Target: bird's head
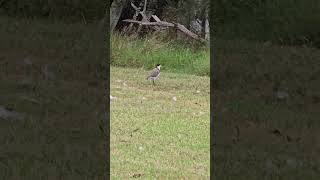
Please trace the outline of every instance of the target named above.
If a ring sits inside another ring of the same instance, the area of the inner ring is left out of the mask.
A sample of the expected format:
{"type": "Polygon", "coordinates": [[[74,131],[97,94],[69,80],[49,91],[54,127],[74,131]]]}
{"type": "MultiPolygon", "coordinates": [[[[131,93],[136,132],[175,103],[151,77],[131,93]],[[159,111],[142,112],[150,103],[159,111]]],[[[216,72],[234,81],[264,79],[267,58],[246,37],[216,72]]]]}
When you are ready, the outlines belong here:
{"type": "Polygon", "coordinates": [[[156,68],[160,70],[161,66],[162,65],[158,64],[157,63],[156,68]]]}

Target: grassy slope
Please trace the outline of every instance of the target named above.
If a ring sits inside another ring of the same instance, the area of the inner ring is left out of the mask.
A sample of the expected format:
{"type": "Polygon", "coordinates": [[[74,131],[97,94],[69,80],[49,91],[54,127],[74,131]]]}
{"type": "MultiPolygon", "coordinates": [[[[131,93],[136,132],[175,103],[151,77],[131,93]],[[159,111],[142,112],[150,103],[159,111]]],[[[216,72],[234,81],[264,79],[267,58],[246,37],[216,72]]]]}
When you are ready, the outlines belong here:
{"type": "MultiPolygon", "coordinates": [[[[303,47],[283,47],[268,43],[255,43],[242,40],[227,41],[219,39],[215,39],[213,79],[214,83],[212,95],[214,96],[215,122],[216,132],[216,143],[213,147],[216,157],[213,165],[216,169],[215,178],[220,179],[300,179],[306,178],[311,179],[317,179],[320,171],[318,164],[320,163],[319,156],[319,118],[320,80],[319,68],[320,51],[316,49],[303,47]],[[279,99],[275,96],[277,91],[289,93],[289,99],[279,99]]],[[[123,49],[121,59],[116,59],[121,63],[114,62],[115,65],[126,65],[127,60],[138,59],[138,67],[143,61],[151,65],[153,59],[149,60],[145,54],[130,53],[132,49],[139,50],[135,47],[120,48],[115,50],[123,49]]],[[[186,73],[194,73],[191,68],[183,67],[186,73]]],[[[172,54],[183,53],[174,50],[172,54]]],[[[151,53],[159,54],[160,50],[151,53]]],[[[132,115],[138,114],[135,111],[132,115]]]]}
{"type": "Polygon", "coordinates": [[[208,179],[209,173],[209,78],[196,76],[163,72],[157,82],[156,87],[146,80],[147,72],[141,69],[117,68],[112,66],[111,71],[111,95],[118,98],[111,102],[111,175],[114,179],[123,178],[125,179],[136,176],[140,176],[144,179],[152,178],[189,179],[208,179]],[[176,95],[177,101],[171,99],[176,95]]]}
{"type": "Polygon", "coordinates": [[[81,179],[85,178],[92,179],[101,179],[105,173],[105,154],[103,148],[104,137],[99,129],[99,119],[102,103],[101,99],[102,81],[97,78],[95,73],[97,66],[88,52],[91,44],[91,35],[95,26],[85,26],[78,24],[67,25],[59,23],[49,23],[45,21],[35,21],[10,18],[0,18],[0,34],[1,40],[0,47],[0,104],[19,112],[26,114],[26,119],[12,122],[0,119],[0,179],[81,179]],[[40,69],[49,64],[55,76],[53,80],[44,80],[40,69]]]}
{"type": "Polygon", "coordinates": [[[133,37],[124,36],[114,33],[111,38],[112,55],[111,62],[112,66],[133,67],[144,67],[144,69],[148,69],[152,68],[155,64],[159,63],[163,65],[162,69],[168,71],[172,72],[193,74],[202,76],[206,75],[207,77],[210,73],[210,60],[209,62],[210,55],[209,48],[204,46],[198,47],[195,45],[187,44],[184,42],[178,42],[172,38],[170,40],[169,36],[160,35],[156,34],[152,36],[147,37],[144,39],[140,39],[133,37]]]}
{"type": "Polygon", "coordinates": [[[216,144],[213,148],[216,155],[215,159],[216,179],[275,179],[286,179],[290,180],[297,179],[319,179],[320,169],[319,123],[320,83],[320,49],[300,47],[282,47],[268,43],[262,44],[239,40],[227,41],[217,39],[215,47],[215,64],[213,81],[215,82],[213,90],[214,102],[211,102],[215,110],[216,144]],[[289,98],[280,100],[274,95],[277,90],[289,93],[289,98]]]}

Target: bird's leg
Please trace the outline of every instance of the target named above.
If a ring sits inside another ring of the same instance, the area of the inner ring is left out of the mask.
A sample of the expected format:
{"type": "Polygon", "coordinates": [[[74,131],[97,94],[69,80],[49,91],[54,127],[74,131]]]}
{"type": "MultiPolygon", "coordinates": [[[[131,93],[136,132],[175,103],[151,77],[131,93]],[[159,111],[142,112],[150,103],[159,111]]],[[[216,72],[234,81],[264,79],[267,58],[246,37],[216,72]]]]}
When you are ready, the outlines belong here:
{"type": "Polygon", "coordinates": [[[155,85],[154,79],[151,81],[153,81],[153,85],[155,85]]]}

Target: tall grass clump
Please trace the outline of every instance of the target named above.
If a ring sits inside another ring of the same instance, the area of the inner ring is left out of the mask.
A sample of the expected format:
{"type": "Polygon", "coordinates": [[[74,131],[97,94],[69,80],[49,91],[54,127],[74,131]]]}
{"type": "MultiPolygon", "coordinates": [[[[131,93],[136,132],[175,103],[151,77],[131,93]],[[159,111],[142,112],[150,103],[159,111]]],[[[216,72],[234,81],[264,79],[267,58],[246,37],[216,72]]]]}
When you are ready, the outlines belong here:
{"type": "Polygon", "coordinates": [[[151,35],[144,38],[139,38],[131,36],[123,35],[118,33],[114,33],[111,37],[111,65],[115,66],[126,67],[132,67],[148,69],[152,68],[155,64],[159,63],[162,64],[162,70],[167,71],[179,73],[184,73],[197,75],[204,76],[209,75],[210,69],[210,59],[209,48],[202,45],[186,44],[188,43],[177,41],[179,40],[170,39],[165,35],[151,35]]]}

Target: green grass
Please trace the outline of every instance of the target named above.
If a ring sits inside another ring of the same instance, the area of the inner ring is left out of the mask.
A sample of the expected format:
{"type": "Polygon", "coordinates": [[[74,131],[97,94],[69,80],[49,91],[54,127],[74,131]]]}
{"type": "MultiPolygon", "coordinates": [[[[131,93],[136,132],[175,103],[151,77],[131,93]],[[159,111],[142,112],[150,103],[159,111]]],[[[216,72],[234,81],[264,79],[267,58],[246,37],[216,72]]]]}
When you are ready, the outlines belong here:
{"type": "Polygon", "coordinates": [[[149,69],[158,63],[162,64],[162,70],[170,72],[193,74],[203,76],[208,76],[210,72],[210,55],[209,48],[203,46],[195,48],[195,45],[192,45],[180,42],[170,39],[164,35],[157,35],[149,36],[143,39],[138,38],[129,36],[121,35],[117,33],[114,33],[111,38],[111,50],[112,54],[111,59],[111,64],[115,66],[128,67],[142,67],[145,69],[149,69]]]}
{"type": "Polygon", "coordinates": [[[141,69],[111,67],[111,95],[117,98],[111,102],[111,179],[127,179],[131,177],[140,175],[144,179],[208,179],[210,174],[209,167],[209,142],[210,137],[209,114],[209,78],[191,75],[162,72],[154,87],[151,82],[146,80],[146,76],[148,72],[141,69]],[[176,101],[172,99],[175,95],[176,101]]]}
{"type": "Polygon", "coordinates": [[[93,46],[90,39],[97,25],[66,24],[37,20],[7,18],[0,17],[0,34],[1,38],[0,49],[0,105],[10,108],[26,115],[25,119],[14,121],[0,120],[0,179],[104,179],[106,164],[105,158],[106,154],[103,148],[105,138],[99,128],[104,103],[102,97],[102,80],[97,74],[100,62],[94,61],[94,55],[91,50],[93,46]],[[55,76],[53,80],[45,80],[40,70],[46,65],[50,65],[55,76]],[[24,59],[29,59],[31,64],[25,63],[24,59]]]}

